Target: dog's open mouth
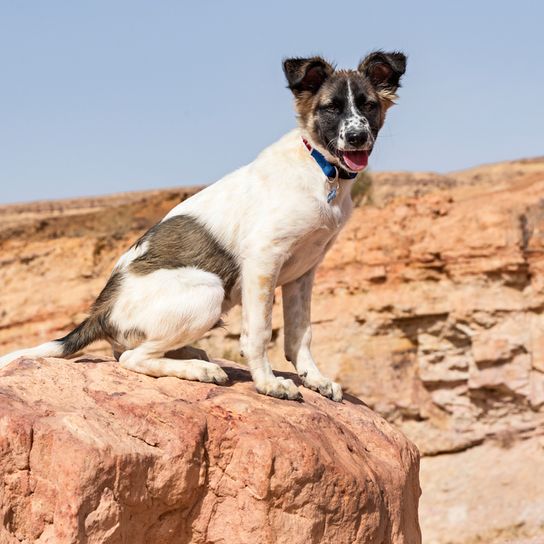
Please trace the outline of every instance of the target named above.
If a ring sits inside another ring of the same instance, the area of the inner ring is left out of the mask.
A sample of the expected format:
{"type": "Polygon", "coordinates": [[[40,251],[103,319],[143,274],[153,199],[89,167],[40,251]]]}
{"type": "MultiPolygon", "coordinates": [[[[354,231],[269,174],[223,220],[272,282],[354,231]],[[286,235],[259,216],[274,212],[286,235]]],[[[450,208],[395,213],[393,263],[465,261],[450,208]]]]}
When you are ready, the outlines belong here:
{"type": "Polygon", "coordinates": [[[368,162],[369,152],[366,150],[349,151],[341,150],[337,150],[337,153],[341,161],[346,165],[349,170],[357,172],[363,170],[367,166],[368,162]]]}

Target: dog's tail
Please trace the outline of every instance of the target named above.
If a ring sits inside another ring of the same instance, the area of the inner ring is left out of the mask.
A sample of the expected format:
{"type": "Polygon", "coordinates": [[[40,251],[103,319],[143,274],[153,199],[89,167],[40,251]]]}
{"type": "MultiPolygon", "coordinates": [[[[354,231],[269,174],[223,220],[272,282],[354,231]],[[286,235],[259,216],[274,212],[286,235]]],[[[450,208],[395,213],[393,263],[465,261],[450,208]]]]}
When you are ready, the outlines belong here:
{"type": "Polygon", "coordinates": [[[42,344],[33,348],[19,350],[8,354],[0,358],[0,370],[16,359],[23,356],[36,357],[68,357],[81,350],[89,344],[106,336],[101,325],[99,316],[92,315],[86,319],[67,335],[59,339],[42,344]]]}
{"type": "Polygon", "coordinates": [[[42,344],[36,347],[13,352],[0,358],[0,369],[19,357],[23,356],[36,357],[68,357],[76,353],[94,341],[101,339],[109,338],[107,330],[112,331],[111,326],[108,330],[108,318],[122,278],[121,274],[114,272],[97,298],[91,309],[90,316],[81,323],[72,331],[62,338],[42,344]]]}

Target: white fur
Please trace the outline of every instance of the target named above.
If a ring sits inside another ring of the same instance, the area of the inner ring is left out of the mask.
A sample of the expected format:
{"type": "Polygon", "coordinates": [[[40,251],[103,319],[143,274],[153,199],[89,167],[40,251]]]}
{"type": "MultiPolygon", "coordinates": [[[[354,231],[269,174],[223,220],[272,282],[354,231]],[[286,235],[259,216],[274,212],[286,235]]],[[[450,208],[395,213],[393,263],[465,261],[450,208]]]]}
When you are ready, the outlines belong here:
{"type": "MultiPolygon", "coordinates": [[[[110,322],[122,333],[137,329],[145,335],[147,343],[153,346],[154,353],[162,355],[167,351],[187,345],[197,340],[220,320],[224,295],[224,291],[221,279],[214,274],[194,268],[188,267],[181,269],[160,269],[145,275],[136,275],[128,273],[124,276],[117,298],[110,316],[110,322]]],[[[134,345],[126,345],[122,347],[136,348],[142,340],[135,339],[134,345]]]]}

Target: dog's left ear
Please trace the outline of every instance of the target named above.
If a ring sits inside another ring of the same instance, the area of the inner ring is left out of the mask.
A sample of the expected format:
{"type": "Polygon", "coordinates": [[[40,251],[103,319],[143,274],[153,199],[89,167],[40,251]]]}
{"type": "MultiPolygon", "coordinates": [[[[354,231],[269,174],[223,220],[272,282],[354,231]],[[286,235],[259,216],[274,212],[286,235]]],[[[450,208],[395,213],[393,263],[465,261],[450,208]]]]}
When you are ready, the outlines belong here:
{"type": "Polygon", "coordinates": [[[334,71],[334,67],[320,57],[312,57],[310,58],[290,58],[283,61],[283,68],[288,84],[289,89],[296,95],[305,92],[315,94],[324,82],[334,71]]]}
{"type": "Polygon", "coordinates": [[[400,85],[400,78],[405,73],[406,67],[406,56],[401,52],[389,52],[377,51],[370,54],[360,62],[358,69],[361,72],[369,79],[379,94],[391,96],[393,101],[396,91],[400,85]]]}

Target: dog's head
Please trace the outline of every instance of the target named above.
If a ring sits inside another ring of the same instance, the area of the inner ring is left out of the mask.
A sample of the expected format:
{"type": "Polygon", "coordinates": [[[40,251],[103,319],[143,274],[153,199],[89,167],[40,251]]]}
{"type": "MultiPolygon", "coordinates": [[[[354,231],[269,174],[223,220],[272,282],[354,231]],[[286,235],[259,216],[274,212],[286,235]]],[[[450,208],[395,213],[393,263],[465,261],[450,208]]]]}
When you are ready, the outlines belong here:
{"type": "Polygon", "coordinates": [[[302,58],[291,58],[284,61],[283,66],[289,88],[293,92],[300,125],[303,131],[313,145],[321,151],[328,161],[349,171],[356,172],[362,170],[366,165],[378,133],[384,122],[386,111],[395,101],[400,79],[406,69],[406,58],[403,53],[378,51],[370,54],[361,62],[356,70],[337,70],[330,64],[320,57],[302,58]]]}

